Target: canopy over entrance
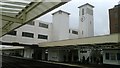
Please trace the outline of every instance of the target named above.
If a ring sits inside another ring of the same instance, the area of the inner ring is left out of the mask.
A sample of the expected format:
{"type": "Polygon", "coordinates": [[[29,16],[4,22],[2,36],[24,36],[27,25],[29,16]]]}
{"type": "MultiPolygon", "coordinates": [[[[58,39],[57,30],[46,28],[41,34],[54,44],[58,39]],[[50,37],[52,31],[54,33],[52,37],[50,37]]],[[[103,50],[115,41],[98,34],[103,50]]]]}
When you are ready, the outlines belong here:
{"type": "Polygon", "coordinates": [[[70,0],[54,0],[56,1],[52,0],[4,0],[0,1],[0,16],[1,20],[0,25],[0,37],[4,36],[5,34],[25,24],[45,14],[62,5],[68,2],[70,0]]]}

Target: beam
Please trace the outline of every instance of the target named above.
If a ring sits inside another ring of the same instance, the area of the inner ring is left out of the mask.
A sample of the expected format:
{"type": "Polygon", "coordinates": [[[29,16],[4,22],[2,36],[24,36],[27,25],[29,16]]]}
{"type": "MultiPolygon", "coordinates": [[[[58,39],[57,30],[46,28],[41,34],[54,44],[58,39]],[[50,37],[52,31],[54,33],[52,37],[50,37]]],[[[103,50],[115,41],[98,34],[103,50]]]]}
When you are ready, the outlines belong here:
{"type": "Polygon", "coordinates": [[[2,16],[2,20],[13,22],[20,22],[18,23],[24,22],[22,21],[24,20],[20,19],[17,18],[4,15],[2,15],[0,14],[2,16]]]}
{"type": "MultiPolygon", "coordinates": [[[[33,20],[51,11],[56,8],[57,8],[62,5],[68,2],[33,2],[29,4],[27,4],[29,5],[25,7],[16,17],[16,19],[20,20],[18,22],[17,24],[17,22],[13,22],[12,24],[4,26],[3,28],[2,26],[3,30],[2,28],[3,32],[2,30],[2,36],[0,35],[1,38],[3,36],[8,32],[20,27],[33,20]],[[6,30],[6,27],[10,28],[8,29],[10,30],[6,30]],[[43,7],[42,5],[45,4],[46,6],[43,7]],[[23,21],[20,23],[19,23],[22,19],[23,21]],[[48,3],[50,5],[47,5],[48,3]]],[[[10,23],[9,21],[8,24],[10,23]]]]}

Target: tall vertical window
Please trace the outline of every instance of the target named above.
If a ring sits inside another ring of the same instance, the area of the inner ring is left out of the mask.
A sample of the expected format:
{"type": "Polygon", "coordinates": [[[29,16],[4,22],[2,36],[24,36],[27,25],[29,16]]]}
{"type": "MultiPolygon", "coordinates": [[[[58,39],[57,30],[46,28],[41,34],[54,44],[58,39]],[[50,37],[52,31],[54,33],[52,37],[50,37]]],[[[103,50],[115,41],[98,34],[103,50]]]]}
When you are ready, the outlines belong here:
{"type": "Polygon", "coordinates": [[[14,35],[14,37],[17,33],[17,31],[12,31],[6,34],[10,35],[14,35]]]}
{"type": "Polygon", "coordinates": [[[117,53],[117,60],[120,60],[120,53],[117,53]]]}
{"type": "Polygon", "coordinates": [[[109,53],[105,53],[105,59],[108,60],[109,60],[109,53]]]}
{"type": "Polygon", "coordinates": [[[69,32],[70,34],[70,30],[69,28],[69,32]]]}
{"type": "Polygon", "coordinates": [[[82,15],[84,15],[84,9],[82,9],[82,15]]]}
{"type": "Polygon", "coordinates": [[[34,36],[34,34],[33,33],[23,32],[22,33],[23,38],[24,37],[28,37],[33,38],[34,36]]]}
{"type": "Polygon", "coordinates": [[[83,36],[83,32],[82,30],[82,34],[83,36]]]}
{"type": "Polygon", "coordinates": [[[38,34],[38,39],[48,39],[48,37],[49,36],[45,35],[38,34]]]}

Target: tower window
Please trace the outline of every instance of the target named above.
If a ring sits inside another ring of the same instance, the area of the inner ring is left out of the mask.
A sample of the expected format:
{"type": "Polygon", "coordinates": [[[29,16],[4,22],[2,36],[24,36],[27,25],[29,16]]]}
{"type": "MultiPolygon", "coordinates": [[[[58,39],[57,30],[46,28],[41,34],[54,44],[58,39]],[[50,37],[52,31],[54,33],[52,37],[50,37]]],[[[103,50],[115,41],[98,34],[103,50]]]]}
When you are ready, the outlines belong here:
{"type": "Polygon", "coordinates": [[[70,34],[70,30],[69,28],[69,32],[70,34]]]}
{"type": "Polygon", "coordinates": [[[84,15],[84,9],[82,9],[82,15],[84,15]]]}
{"type": "Polygon", "coordinates": [[[91,20],[90,23],[91,25],[91,20]]]}
{"type": "Polygon", "coordinates": [[[82,34],[83,36],[83,32],[82,30],[82,34]]]}

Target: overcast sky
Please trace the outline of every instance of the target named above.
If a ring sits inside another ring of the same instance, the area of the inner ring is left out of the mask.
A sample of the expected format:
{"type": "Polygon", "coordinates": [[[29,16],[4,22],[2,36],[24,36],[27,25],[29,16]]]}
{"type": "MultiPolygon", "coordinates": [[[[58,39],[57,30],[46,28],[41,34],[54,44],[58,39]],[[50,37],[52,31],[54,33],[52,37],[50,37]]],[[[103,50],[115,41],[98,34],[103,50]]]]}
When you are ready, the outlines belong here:
{"type": "Polygon", "coordinates": [[[86,3],[88,3],[94,6],[95,6],[94,11],[94,34],[96,35],[100,35],[109,34],[109,16],[108,9],[113,8],[115,4],[116,6],[120,0],[71,0],[71,1],[54,10],[39,18],[37,19],[48,22],[52,22],[52,15],[50,15],[56,11],[61,10],[71,13],[70,14],[70,23],[69,21],[70,25],[70,28],[74,28],[76,29],[78,28],[79,20],[79,11],[78,7],[86,3]]]}

